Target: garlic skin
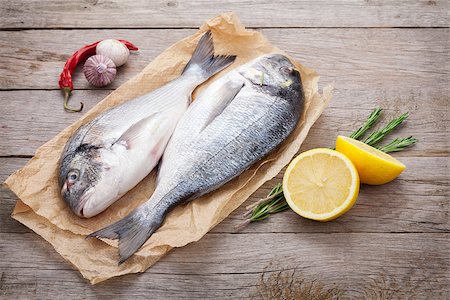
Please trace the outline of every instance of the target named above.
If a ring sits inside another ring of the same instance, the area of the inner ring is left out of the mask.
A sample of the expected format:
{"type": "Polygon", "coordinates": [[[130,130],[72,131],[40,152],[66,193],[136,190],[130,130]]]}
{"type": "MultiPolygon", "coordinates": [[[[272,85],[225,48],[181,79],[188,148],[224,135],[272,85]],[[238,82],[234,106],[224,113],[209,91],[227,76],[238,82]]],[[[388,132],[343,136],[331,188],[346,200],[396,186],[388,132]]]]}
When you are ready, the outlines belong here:
{"type": "Polygon", "coordinates": [[[85,76],[89,83],[97,87],[102,87],[107,85],[111,83],[114,79],[116,75],[116,67],[113,61],[109,58],[105,56],[101,55],[94,55],[87,59],[84,65],[83,70],[85,76]]]}
{"type": "Polygon", "coordinates": [[[113,39],[106,39],[97,44],[96,49],[96,55],[103,55],[109,58],[114,62],[117,67],[121,66],[127,62],[130,53],[128,48],[121,42],[117,40],[113,39]]]}

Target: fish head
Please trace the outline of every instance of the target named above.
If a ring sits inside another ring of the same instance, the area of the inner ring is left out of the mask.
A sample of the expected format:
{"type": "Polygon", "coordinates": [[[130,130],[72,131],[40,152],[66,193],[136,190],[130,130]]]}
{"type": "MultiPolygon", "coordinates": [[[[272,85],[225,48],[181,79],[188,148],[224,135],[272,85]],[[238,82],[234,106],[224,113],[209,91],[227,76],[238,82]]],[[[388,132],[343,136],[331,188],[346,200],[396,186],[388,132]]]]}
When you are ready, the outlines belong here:
{"type": "Polygon", "coordinates": [[[103,160],[105,159],[97,149],[83,150],[77,151],[71,155],[66,156],[62,161],[60,173],[60,178],[61,196],[75,214],[81,217],[88,218],[96,215],[104,210],[117,199],[118,191],[117,176],[117,172],[110,172],[111,166],[103,160]]]}
{"type": "Polygon", "coordinates": [[[286,56],[279,54],[269,54],[260,57],[252,62],[253,63],[240,74],[243,76],[256,86],[258,86],[265,90],[271,94],[277,95],[294,92],[297,93],[302,91],[300,73],[292,63],[286,56]]]}

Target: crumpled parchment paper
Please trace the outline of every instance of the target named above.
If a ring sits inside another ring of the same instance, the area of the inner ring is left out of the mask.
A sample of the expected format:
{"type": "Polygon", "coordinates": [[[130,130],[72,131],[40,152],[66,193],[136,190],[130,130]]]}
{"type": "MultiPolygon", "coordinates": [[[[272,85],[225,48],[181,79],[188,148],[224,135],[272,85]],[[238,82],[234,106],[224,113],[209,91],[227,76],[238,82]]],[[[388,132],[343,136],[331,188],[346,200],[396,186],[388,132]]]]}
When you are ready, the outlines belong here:
{"type": "MultiPolygon", "coordinates": [[[[266,181],[276,176],[298,151],[310,128],[322,112],[331,97],[331,87],[325,88],[323,94],[318,93],[318,73],[293,61],[301,73],[305,94],[305,112],[295,131],[277,150],[237,178],[226,184],[218,190],[183,206],[176,207],[168,216],[163,225],[132,258],[122,265],[118,266],[117,242],[108,240],[85,239],[86,235],[124,217],[136,207],[148,199],[154,189],[155,172],[153,172],[126,195],[100,215],[89,219],[81,219],[74,215],[60,197],[57,180],[59,159],[65,143],[78,127],[92,119],[106,109],[152,90],[179,76],[182,69],[189,59],[201,35],[208,30],[212,31],[216,54],[237,54],[237,62],[220,73],[224,73],[254,58],[267,53],[284,53],[275,47],[260,33],[245,29],[233,13],[226,13],[205,22],[197,33],[178,42],[163,52],[140,73],[121,86],[104,99],[81,118],[38,149],[27,165],[10,176],[5,183],[19,198],[11,217],[27,226],[52,244],[56,251],[77,268],[83,276],[95,284],[112,277],[130,273],[143,272],[174,247],[179,247],[198,240],[239,206],[266,181]]],[[[196,90],[194,96],[221,74],[218,74],[196,90]]]]}

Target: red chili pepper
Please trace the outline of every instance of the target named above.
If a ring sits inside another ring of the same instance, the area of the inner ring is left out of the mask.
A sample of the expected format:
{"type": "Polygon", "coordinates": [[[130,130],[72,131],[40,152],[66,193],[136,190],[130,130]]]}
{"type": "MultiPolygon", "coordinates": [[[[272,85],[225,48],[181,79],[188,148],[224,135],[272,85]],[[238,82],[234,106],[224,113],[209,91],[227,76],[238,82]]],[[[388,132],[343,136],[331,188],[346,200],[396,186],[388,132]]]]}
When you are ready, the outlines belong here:
{"type": "MultiPolygon", "coordinates": [[[[68,100],[70,96],[73,89],[72,75],[76,68],[79,63],[84,61],[91,56],[96,55],[96,48],[97,44],[102,41],[97,41],[97,42],[87,45],[83,47],[77,51],[67,60],[65,64],[59,80],[59,85],[60,89],[64,92],[64,107],[67,111],[74,112],[80,112],[83,108],[83,104],[81,101],[81,105],[79,109],[73,109],[68,106],[68,100]]],[[[138,48],[130,42],[125,40],[118,40],[121,42],[130,50],[138,50],[138,48]]]]}

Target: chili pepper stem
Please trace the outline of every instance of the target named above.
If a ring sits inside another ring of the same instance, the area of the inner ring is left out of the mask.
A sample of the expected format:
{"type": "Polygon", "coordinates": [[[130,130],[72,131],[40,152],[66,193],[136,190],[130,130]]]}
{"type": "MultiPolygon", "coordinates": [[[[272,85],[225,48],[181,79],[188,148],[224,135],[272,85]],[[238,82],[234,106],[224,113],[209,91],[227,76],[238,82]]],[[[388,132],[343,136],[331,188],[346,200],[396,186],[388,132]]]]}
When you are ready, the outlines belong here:
{"type": "MultiPolygon", "coordinates": [[[[71,57],[69,57],[65,64],[62,72],[59,79],[58,83],[60,88],[64,94],[64,109],[69,112],[80,112],[83,108],[83,103],[80,103],[80,109],[75,109],[68,106],[68,101],[73,88],[72,75],[76,68],[78,64],[84,61],[91,56],[96,55],[96,46],[102,41],[98,41],[91,44],[85,46],[76,51],[71,57]]],[[[130,50],[138,50],[138,48],[130,42],[125,40],[118,40],[121,42],[130,50]]]]}
{"type": "Polygon", "coordinates": [[[71,94],[71,89],[69,88],[65,88],[63,89],[64,95],[64,109],[71,112],[79,112],[83,109],[83,105],[84,106],[82,102],[80,102],[80,108],[76,109],[72,108],[68,106],[68,101],[71,94]]]}

